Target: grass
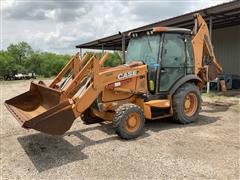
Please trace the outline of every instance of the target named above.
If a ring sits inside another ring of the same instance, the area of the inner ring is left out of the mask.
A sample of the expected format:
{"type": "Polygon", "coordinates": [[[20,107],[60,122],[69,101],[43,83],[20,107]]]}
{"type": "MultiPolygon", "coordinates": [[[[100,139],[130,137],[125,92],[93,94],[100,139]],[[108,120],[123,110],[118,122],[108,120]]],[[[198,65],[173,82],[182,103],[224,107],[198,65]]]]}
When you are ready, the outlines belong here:
{"type": "Polygon", "coordinates": [[[207,93],[205,92],[200,94],[204,97],[212,97],[217,96],[217,93],[213,92],[207,93]]]}

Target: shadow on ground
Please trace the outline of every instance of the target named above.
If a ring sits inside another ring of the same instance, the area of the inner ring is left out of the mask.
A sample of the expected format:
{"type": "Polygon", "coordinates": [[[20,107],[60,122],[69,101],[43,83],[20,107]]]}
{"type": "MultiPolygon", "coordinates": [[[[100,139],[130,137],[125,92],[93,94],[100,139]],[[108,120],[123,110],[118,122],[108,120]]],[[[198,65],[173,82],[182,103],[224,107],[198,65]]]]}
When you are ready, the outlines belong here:
{"type": "MultiPolygon", "coordinates": [[[[119,138],[115,133],[113,128],[111,124],[102,123],[97,126],[69,132],[66,133],[62,136],[52,136],[41,133],[20,137],[17,138],[19,142],[34,165],[36,169],[40,172],[53,168],[58,167],[73,162],[83,160],[89,157],[81,151],[87,147],[105,143],[116,140],[124,141],[119,138]],[[97,140],[93,140],[82,134],[85,132],[93,131],[95,130],[99,130],[106,133],[109,137],[103,139],[97,140]],[[79,138],[80,144],[74,145],[66,140],[68,136],[79,138]]],[[[146,132],[145,134],[138,138],[139,139],[149,136],[146,132]]]]}
{"type": "MultiPolygon", "coordinates": [[[[61,166],[65,164],[86,159],[89,157],[81,151],[86,147],[92,146],[105,143],[116,140],[123,141],[116,135],[114,130],[111,124],[103,122],[94,127],[90,127],[83,129],[75,131],[68,132],[61,136],[50,136],[45,134],[39,133],[27,136],[19,137],[18,140],[21,145],[38,171],[41,172],[53,168],[61,166]],[[93,140],[83,134],[86,132],[90,132],[95,130],[99,130],[105,133],[108,137],[103,139],[97,140],[93,140]],[[68,136],[77,138],[80,142],[79,144],[75,145],[66,140],[68,136]]],[[[221,117],[213,117],[209,115],[207,117],[201,113],[197,121],[193,123],[185,125],[174,123],[171,118],[162,119],[153,121],[147,121],[145,128],[145,134],[138,138],[139,139],[145,138],[149,136],[148,131],[158,132],[175,128],[185,128],[191,126],[200,126],[210,124],[215,122],[221,117]]],[[[216,104],[207,104],[208,109],[203,112],[222,112],[227,110],[232,104],[217,105],[216,104]]]]}
{"type": "Polygon", "coordinates": [[[150,131],[157,132],[171,129],[178,128],[183,128],[190,127],[207,125],[216,122],[218,120],[219,120],[220,117],[214,117],[202,115],[199,115],[199,117],[196,122],[188,124],[182,124],[174,122],[173,122],[172,118],[168,118],[156,120],[152,121],[150,120],[146,122],[146,126],[145,127],[146,131],[150,131]]]}
{"type": "MultiPolygon", "coordinates": [[[[27,136],[19,137],[18,140],[21,145],[32,162],[37,170],[40,172],[53,168],[57,167],[73,162],[83,160],[89,157],[81,151],[86,147],[92,146],[105,143],[116,140],[120,141],[124,141],[119,138],[115,133],[113,129],[111,124],[102,123],[97,126],[83,129],[66,133],[62,136],[52,136],[40,133],[35,134],[27,136]],[[82,134],[85,132],[90,132],[95,130],[99,130],[107,134],[109,137],[99,140],[93,140],[82,134]],[[78,145],[74,145],[66,140],[66,136],[73,136],[78,138],[82,142],[78,145]]],[[[198,126],[212,123],[217,121],[218,117],[209,117],[201,115],[198,121],[194,123],[186,125],[177,124],[172,122],[170,118],[153,121],[147,121],[145,129],[146,129],[145,134],[138,138],[139,139],[145,138],[149,136],[148,131],[158,132],[159,131],[166,130],[174,128],[182,128],[190,126],[198,126]]]]}

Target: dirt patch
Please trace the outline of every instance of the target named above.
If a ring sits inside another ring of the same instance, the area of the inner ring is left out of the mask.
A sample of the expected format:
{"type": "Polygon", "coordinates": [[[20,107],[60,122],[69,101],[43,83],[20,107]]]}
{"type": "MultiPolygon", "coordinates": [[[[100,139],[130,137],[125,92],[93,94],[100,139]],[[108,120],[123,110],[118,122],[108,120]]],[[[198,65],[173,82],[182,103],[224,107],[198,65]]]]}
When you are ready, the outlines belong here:
{"type": "Polygon", "coordinates": [[[204,101],[202,111],[197,122],[186,125],[177,124],[172,122],[171,118],[160,120],[147,122],[144,135],[135,140],[128,141],[122,140],[116,135],[110,123],[103,123],[91,125],[84,125],[79,118],[74,123],[73,127],[67,133],[62,136],[49,136],[33,130],[28,130],[22,129],[18,123],[6,109],[3,105],[4,100],[11,98],[25,91],[29,88],[30,81],[20,81],[16,83],[0,83],[1,89],[1,117],[0,121],[1,129],[0,133],[1,143],[1,175],[2,179],[184,179],[202,178],[221,179],[239,179],[239,154],[240,150],[239,137],[239,128],[240,112],[239,94],[232,96],[203,96],[204,101]]]}

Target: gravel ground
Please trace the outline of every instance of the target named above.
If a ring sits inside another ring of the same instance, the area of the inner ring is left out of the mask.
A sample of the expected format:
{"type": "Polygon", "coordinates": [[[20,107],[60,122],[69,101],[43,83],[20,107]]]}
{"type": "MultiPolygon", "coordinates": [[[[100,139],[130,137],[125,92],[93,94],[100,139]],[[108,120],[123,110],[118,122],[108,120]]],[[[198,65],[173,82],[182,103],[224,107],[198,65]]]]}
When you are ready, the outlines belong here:
{"type": "Polygon", "coordinates": [[[239,95],[233,97],[215,96],[211,97],[207,96],[203,96],[204,101],[203,105],[203,109],[197,122],[187,125],[183,125],[172,123],[171,119],[167,119],[147,122],[145,134],[141,137],[135,140],[128,141],[122,140],[115,134],[111,124],[105,123],[90,125],[84,125],[79,118],[74,123],[70,131],[60,137],[45,135],[33,130],[28,130],[22,129],[18,123],[6,109],[3,105],[4,100],[11,98],[25,91],[29,88],[30,81],[7,82],[6,83],[0,82],[1,89],[1,101],[0,106],[1,112],[0,127],[1,151],[0,155],[1,161],[1,179],[195,179],[239,179],[239,169],[240,146],[239,142],[240,128],[239,123],[240,117],[240,108],[239,95]]]}

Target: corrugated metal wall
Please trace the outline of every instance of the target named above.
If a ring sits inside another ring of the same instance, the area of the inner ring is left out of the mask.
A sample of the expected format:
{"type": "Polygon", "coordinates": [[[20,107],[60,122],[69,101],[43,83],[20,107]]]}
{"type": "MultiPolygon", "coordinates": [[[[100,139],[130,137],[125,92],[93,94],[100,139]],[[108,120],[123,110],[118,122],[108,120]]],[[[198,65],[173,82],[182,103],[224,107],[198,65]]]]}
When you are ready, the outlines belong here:
{"type": "Polygon", "coordinates": [[[212,37],[212,39],[216,54],[218,61],[222,66],[224,71],[224,73],[231,74],[235,74],[240,75],[240,25],[236,26],[234,26],[229,28],[225,28],[213,30],[212,37]]]}

